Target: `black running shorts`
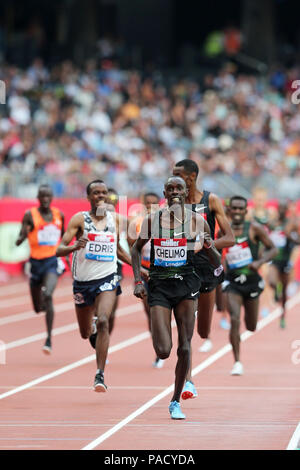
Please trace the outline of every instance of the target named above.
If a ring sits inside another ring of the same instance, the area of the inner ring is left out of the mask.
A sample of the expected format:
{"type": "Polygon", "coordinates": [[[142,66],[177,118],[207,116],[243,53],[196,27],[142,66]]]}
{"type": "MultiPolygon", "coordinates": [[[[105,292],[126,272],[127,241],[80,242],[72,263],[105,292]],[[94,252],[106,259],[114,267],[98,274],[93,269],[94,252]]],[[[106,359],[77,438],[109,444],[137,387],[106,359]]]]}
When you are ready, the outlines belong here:
{"type": "Polygon", "coordinates": [[[235,278],[240,280],[236,281],[233,279],[227,279],[223,282],[222,287],[223,292],[229,293],[230,292],[235,293],[243,297],[243,299],[254,299],[260,296],[264,289],[265,285],[264,281],[259,274],[249,277],[244,276],[242,279],[240,275],[235,278]]]}
{"type": "Polygon", "coordinates": [[[199,296],[199,288],[200,284],[199,279],[195,274],[188,274],[190,275],[181,276],[181,278],[157,279],[150,279],[148,283],[149,294],[148,295],[148,303],[150,307],[157,305],[172,309],[183,300],[196,300],[199,296]]]}
{"type": "Polygon", "coordinates": [[[194,268],[201,282],[200,293],[206,293],[210,292],[216,288],[220,284],[224,281],[224,270],[222,265],[216,269],[208,263],[195,264],[194,268]]]}

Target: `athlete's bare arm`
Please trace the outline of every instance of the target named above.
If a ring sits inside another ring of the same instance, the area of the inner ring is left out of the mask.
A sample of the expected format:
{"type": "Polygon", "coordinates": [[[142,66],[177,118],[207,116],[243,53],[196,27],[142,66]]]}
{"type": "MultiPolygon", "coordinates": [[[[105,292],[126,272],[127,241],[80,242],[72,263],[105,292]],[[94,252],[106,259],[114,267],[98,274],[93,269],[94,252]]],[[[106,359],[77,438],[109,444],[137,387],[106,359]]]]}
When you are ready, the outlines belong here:
{"type": "Polygon", "coordinates": [[[61,256],[65,256],[73,252],[85,247],[88,240],[84,235],[84,219],[82,213],[76,213],[71,219],[59,245],[56,252],[56,256],[60,257],[61,256]],[[74,237],[76,237],[76,240],[74,244],[70,246],[67,246],[70,244],[74,237]]]}
{"type": "Polygon", "coordinates": [[[210,210],[215,213],[215,217],[219,225],[222,235],[221,237],[215,240],[215,246],[217,250],[221,250],[222,248],[234,246],[235,242],[235,238],[231,227],[224,210],[223,205],[219,197],[212,193],[209,196],[209,202],[210,210]]]}
{"type": "Polygon", "coordinates": [[[28,233],[32,231],[34,227],[32,216],[30,211],[26,211],[23,218],[22,223],[22,225],[17,239],[15,243],[17,247],[18,246],[27,238],[28,234],[28,233]]]}
{"type": "Polygon", "coordinates": [[[147,243],[151,236],[151,230],[152,214],[146,216],[142,224],[140,233],[137,239],[131,248],[132,266],[136,285],[134,291],[134,295],[139,298],[144,298],[147,294],[146,289],[142,283],[141,268],[141,253],[143,246],[147,243]]]}
{"type": "Polygon", "coordinates": [[[286,228],[286,234],[289,239],[296,244],[300,244],[300,239],[299,226],[296,220],[292,218],[286,228]]]}
{"type": "Polygon", "coordinates": [[[196,226],[196,236],[199,235],[200,237],[200,246],[198,247],[196,242],[195,252],[199,252],[202,248],[208,256],[211,263],[213,267],[219,267],[221,262],[221,256],[217,249],[216,249],[214,241],[211,237],[211,233],[210,228],[206,220],[199,214],[193,213],[193,219],[196,226]]]}
{"type": "Polygon", "coordinates": [[[261,242],[265,248],[262,253],[259,259],[252,262],[248,267],[257,271],[261,265],[269,261],[275,257],[278,251],[274,244],[268,235],[266,231],[262,225],[254,221],[250,225],[249,233],[250,239],[255,243],[261,242]]]}

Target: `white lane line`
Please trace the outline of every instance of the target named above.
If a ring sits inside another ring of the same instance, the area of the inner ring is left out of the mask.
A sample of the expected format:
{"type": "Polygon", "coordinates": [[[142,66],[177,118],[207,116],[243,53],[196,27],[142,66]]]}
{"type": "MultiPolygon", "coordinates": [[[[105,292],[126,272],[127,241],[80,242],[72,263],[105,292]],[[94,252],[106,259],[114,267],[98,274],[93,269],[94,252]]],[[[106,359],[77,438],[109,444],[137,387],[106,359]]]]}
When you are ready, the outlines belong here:
{"type": "MultiPolygon", "coordinates": [[[[155,404],[170,394],[174,388],[173,384],[162,392],[147,402],[117,424],[84,447],[80,450],[92,450],[125,426],[130,422],[153,406],[155,404]]],[[[194,376],[209,366],[232,349],[231,345],[227,344],[192,370],[192,376],[194,376]]],[[[262,329],[272,321],[281,315],[281,308],[278,307],[265,318],[258,322],[258,330],[262,329]]],[[[300,292],[294,297],[287,302],[287,309],[291,308],[300,301],[300,292]]],[[[241,341],[246,341],[251,336],[255,334],[254,332],[245,331],[241,336],[241,341]]]]}
{"type": "MultiPolygon", "coordinates": [[[[39,316],[43,315],[43,311],[38,315],[31,310],[26,312],[25,312],[14,315],[11,315],[6,317],[0,318],[0,326],[28,319],[38,318],[39,316]]],[[[133,314],[141,305],[141,303],[136,303],[138,304],[131,305],[118,309],[115,316],[122,316],[132,312],[133,314]],[[124,313],[119,313],[122,311],[124,313]]],[[[64,312],[70,310],[74,310],[74,302],[70,301],[55,305],[55,313],[59,313],[64,312]]]]}
{"type": "MultiPolygon", "coordinates": [[[[9,308],[17,306],[26,304],[27,303],[31,304],[31,299],[29,289],[28,291],[28,295],[21,296],[19,297],[15,297],[10,299],[0,300],[0,309],[9,308]]],[[[54,295],[54,301],[56,297],[59,298],[65,296],[71,295],[72,293],[72,288],[73,287],[70,286],[66,287],[59,287],[55,290],[54,295]]],[[[15,292],[19,293],[18,291],[15,292]]]]}
{"type": "Polygon", "coordinates": [[[286,450],[299,450],[300,448],[300,422],[299,422],[297,427],[293,434],[292,438],[291,438],[287,447],[286,450]]]}
{"type": "MultiPolygon", "coordinates": [[[[0,400],[18,393],[30,388],[38,384],[51,379],[68,372],[74,369],[83,365],[87,364],[92,361],[95,361],[95,353],[75,362],[54,371],[50,373],[33,380],[0,395],[0,400]]],[[[144,332],[131,338],[121,342],[113,346],[109,347],[108,353],[110,354],[130,346],[138,343],[150,337],[150,332],[144,332]]]]}
{"type": "MultiPolygon", "coordinates": [[[[42,332],[28,337],[13,341],[4,345],[4,349],[5,351],[41,340],[46,338],[47,336],[46,332],[42,332]]],[[[139,312],[142,312],[142,308],[141,304],[137,304],[132,306],[127,306],[119,309],[116,313],[117,318],[139,312]]],[[[51,331],[53,336],[60,335],[78,329],[78,322],[70,324],[60,327],[55,328],[51,331]]]]}

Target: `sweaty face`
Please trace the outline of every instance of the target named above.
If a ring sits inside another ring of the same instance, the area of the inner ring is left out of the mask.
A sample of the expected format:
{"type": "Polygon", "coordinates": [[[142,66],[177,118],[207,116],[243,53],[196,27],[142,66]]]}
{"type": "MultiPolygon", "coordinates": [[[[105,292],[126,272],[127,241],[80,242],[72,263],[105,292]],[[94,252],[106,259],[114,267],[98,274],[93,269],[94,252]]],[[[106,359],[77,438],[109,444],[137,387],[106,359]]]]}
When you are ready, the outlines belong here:
{"type": "Polygon", "coordinates": [[[186,185],[182,178],[178,178],[174,177],[175,178],[170,178],[166,184],[165,185],[164,195],[167,200],[169,206],[171,206],[175,204],[180,204],[184,203],[186,195],[187,195],[186,185]]]}
{"type": "Polygon", "coordinates": [[[41,189],[38,194],[38,199],[40,203],[40,206],[45,209],[50,207],[51,201],[52,203],[53,194],[51,190],[49,189],[41,189]]]}
{"type": "Polygon", "coordinates": [[[149,212],[150,212],[152,207],[158,204],[159,204],[159,200],[154,196],[146,196],[144,199],[144,203],[148,213],[149,212]]]}
{"type": "Polygon", "coordinates": [[[176,176],[181,177],[185,182],[187,186],[188,186],[191,180],[191,175],[185,172],[184,167],[176,167],[176,165],[173,169],[173,175],[176,176]]]}
{"type": "Polygon", "coordinates": [[[247,211],[247,206],[244,200],[232,200],[230,207],[229,205],[229,213],[231,218],[234,223],[238,224],[243,222],[245,218],[247,211]]]}
{"type": "Polygon", "coordinates": [[[90,202],[92,207],[96,207],[103,204],[103,203],[107,201],[108,191],[106,185],[102,183],[96,183],[91,186],[89,196],[88,194],[88,199],[90,202]]]}

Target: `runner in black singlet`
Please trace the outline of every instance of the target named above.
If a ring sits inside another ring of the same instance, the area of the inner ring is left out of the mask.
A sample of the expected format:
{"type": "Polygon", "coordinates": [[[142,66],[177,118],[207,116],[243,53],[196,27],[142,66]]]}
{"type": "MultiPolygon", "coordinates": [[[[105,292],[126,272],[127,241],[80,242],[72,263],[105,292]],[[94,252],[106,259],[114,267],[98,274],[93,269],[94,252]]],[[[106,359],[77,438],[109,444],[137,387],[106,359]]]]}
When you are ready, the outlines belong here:
{"type": "Polygon", "coordinates": [[[235,245],[229,248],[225,248],[223,252],[225,256],[226,274],[223,288],[227,295],[227,304],[231,319],[230,342],[232,346],[235,363],[231,371],[231,375],[243,375],[243,366],[240,360],[240,315],[242,305],[245,311],[245,323],[247,330],[255,331],[258,317],[259,297],[264,288],[264,282],[257,270],[265,263],[272,259],[277,251],[273,243],[264,228],[256,222],[245,221],[245,217],[247,212],[247,200],[240,196],[233,196],[230,200],[230,211],[232,222],[232,227],[235,237],[235,245]],[[263,244],[265,248],[264,252],[259,251],[259,243],[263,244]]]}
{"type": "Polygon", "coordinates": [[[170,177],[165,184],[164,194],[167,200],[167,206],[161,210],[147,216],[143,221],[140,234],[131,251],[133,269],[136,284],[134,294],[141,299],[147,294],[140,275],[141,253],[143,247],[151,238],[150,275],[148,301],[150,307],[152,340],[157,356],[163,359],[169,357],[172,346],[171,321],[171,314],[173,309],[178,331],[178,347],[177,352],[178,358],[175,373],[175,382],[174,393],[169,408],[172,419],[184,419],[185,415],[181,412],[180,403],[180,397],[190,363],[190,346],[195,320],[195,301],[199,294],[200,282],[194,270],[193,262],[195,239],[199,236],[198,244],[208,253],[210,261],[215,267],[219,266],[220,256],[216,249],[210,236],[209,226],[201,216],[185,208],[184,204],[187,193],[186,185],[183,179],[179,177],[170,177]]]}
{"type": "MultiPolygon", "coordinates": [[[[173,169],[173,174],[181,177],[185,180],[188,190],[188,195],[186,199],[186,204],[190,204],[194,212],[203,216],[207,222],[210,228],[212,238],[214,239],[215,235],[215,225],[217,220],[222,234],[214,243],[217,250],[234,245],[234,237],[228,220],[225,214],[221,200],[214,194],[207,191],[201,191],[197,189],[197,178],[199,170],[197,165],[193,160],[186,159],[176,163],[173,169]]],[[[213,312],[215,304],[215,292],[216,286],[222,282],[224,277],[222,264],[216,268],[212,266],[205,253],[199,252],[195,258],[195,269],[197,274],[201,281],[200,294],[198,301],[197,322],[197,329],[200,336],[206,340],[200,349],[207,351],[213,346],[209,337],[211,326],[213,312]]],[[[182,399],[193,398],[197,397],[197,391],[192,381],[191,374],[192,365],[191,363],[186,382],[182,395],[182,399]]]]}

